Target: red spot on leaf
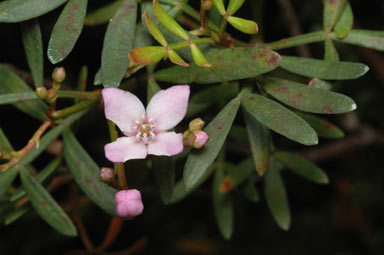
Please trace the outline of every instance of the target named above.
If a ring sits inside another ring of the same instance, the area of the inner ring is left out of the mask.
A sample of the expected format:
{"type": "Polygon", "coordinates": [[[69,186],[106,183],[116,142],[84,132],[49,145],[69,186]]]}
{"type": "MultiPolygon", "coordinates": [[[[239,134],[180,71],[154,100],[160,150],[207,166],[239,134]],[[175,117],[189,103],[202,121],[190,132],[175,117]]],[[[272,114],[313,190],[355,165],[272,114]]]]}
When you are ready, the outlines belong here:
{"type": "Polygon", "coordinates": [[[329,105],[325,105],[324,108],[324,112],[328,114],[330,114],[334,113],[334,111],[329,105]]]}
{"type": "Polygon", "coordinates": [[[233,182],[232,178],[228,177],[226,178],[220,183],[219,190],[220,193],[225,193],[229,191],[233,188],[233,182]]]}

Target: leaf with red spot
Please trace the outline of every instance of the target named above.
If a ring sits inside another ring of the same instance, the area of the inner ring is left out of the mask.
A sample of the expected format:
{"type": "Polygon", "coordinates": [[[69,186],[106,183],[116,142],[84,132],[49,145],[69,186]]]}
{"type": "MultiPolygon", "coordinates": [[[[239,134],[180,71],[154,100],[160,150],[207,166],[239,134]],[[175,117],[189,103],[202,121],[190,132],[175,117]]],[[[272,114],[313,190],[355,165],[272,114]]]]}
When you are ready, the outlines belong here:
{"type": "Polygon", "coordinates": [[[281,59],[279,55],[275,52],[265,48],[249,47],[237,47],[237,48],[217,50],[213,50],[207,55],[207,59],[211,66],[210,68],[199,67],[195,64],[191,64],[189,68],[179,66],[175,66],[155,72],[155,79],[159,81],[171,82],[181,84],[189,84],[193,82],[205,84],[242,79],[253,77],[270,71],[277,68],[281,59]]]}
{"type": "Polygon", "coordinates": [[[315,130],[319,137],[331,139],[339,139],[344,137],[344,132],[338,127],[328,121],[317,116],[312,114],[308,114],[299,112],[300,113],[296,113],[307,122],[315,130]]]}
{"type": "Polygon", "coordinates": [[[250,115],[269,128],[274,131],[292,140],[305,145],[316,145],[318,142],[318,138],[316,133],[310,125],[301,118],[280,104],[263,96],[256,94],[251,94],[242,96],[242,105],[250,115]]]}
{"type": "Polygon", "coordinates": [[[84,24],[88,26],[93,26],[102,24],[106,23],[111,19],[118,9],[121,3],[121,0],[117,0],[115,1],[110,3],[95,10],[94,10],[88,14],[87,15],[84,21],[84,24]]]}
{"type": "Polygon", "coordinates": [[[225,193],[229,192],[235,188],[249,178],[251,175],[256,173],[254,161],[252,157],[249,157],[234,167],[230,168],[227,169],[227,173],[226,175],[221,181],[218,187],[219,192],[221,193],[225,193]]]}
{"type": "Polygon", "coordinates": [[[145,65],[150,65],[159,62],[167,53],[166,49],[164,47],[160,46],[146,46],[142,47],[136,48],[131,51],[130,52],[128,56],[131,63],[136,65],[140,64],[145,65]]]}
{"type": "Polygon", "coordinates": [[[184,174],[183,176],[187,191],[189,189],[190,189],[203,178],[209,167],[217,157],[223,145],[231,127],[240,105],[240,100],[237,98],[233,98],[220,112],[209,124],[204,130],[209,136],[209,140],[202,149],[196,150],[191,151],[187,159],[184,169],[184,174]]]}
{"type": "Polygon", "coordinates": [[[126,72],[129,64],[128,54],[133,47],[134,43],[136,22],[137,8],[137,0],[123,0],[117,11],[109,22],[104,39],[102,52],[101,65],[101,75],[104,87],[118,87],[126,72]]]}
{"type": "Polygon", "coordinates": [[[327,80],[342,80],[355,79],[360,77],[364,75],[369,69],[367,65],[359,63],[352,62],[334,61],[329,61],[310,58],[287,56],[282,56],[282,60],[280,63],[280,67],[291,72],[301,75],[309,77],[314,77],[327,80]]]}
{"type": "Polygon", "coordinates": [[[55,9],[67,1],[68,0],[8,0],[0,2],[0,22],[10,22],[10,23],[23,21],[38,17],[55,9]]]}
{"type": "Polygon", "coordinates": [[[73,48],[76,42],[79,37],[83,27],[87,6],[87,0],[70,0],[66,5],[64,9],[60,15],[53,29],[49,42],[47,55],[51,63],[55,64],[61,61],[66,58],[73,48]]]}
{"type": "Polygon", "coordinates": [[[338,114],[352,111],[356,109],[356,103],[350,98],[344,95],[330,91],[330,90],[312,87],[299,83],[272,77],[266,77],[261,79],[260,79],[264,85],[266,92],[280,101],[294,108],[308,112],[326,114],[338,114]]]}

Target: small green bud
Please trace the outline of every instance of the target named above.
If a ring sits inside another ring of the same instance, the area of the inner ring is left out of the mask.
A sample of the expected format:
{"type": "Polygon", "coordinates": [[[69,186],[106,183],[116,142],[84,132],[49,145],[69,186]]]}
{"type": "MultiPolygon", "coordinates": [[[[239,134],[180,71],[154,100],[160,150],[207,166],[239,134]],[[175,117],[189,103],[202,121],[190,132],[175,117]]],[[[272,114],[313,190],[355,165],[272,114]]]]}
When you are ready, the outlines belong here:
{"type": "Polygon", "coordinates": [[[197,118],[193,120],[189,123],[189,131],[193,133],[194,132],[201,131],[204,126],[205,122],[200,118],[197,118]]]}
{"type": "Polygon", "coordinates": [[[46,100],[48,95],[48,91],[47,90],[44,86],[39,86],[41,87],[36,88],[36,95],[39,99],[44,100],[46,100]]]}
{"type": "Polygon", "coordinates": [[[55,68],[52,74],[52,79],[53,77],[54,82],[60,83],[65,80],[66,74],[65,69],[62,67],[58,67],[56,68],[55,68]]]}

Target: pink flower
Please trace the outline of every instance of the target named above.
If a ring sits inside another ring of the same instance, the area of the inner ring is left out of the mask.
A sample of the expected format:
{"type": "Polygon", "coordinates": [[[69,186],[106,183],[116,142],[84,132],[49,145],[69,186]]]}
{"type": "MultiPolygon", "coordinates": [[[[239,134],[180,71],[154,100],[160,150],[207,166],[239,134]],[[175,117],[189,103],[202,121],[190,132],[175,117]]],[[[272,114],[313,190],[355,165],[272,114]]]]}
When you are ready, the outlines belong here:
{"type": "Polygon", "coordinates": [[[130,92],[115,88],[105,88],[102,92],[105,105],[105,112],[106,118],[112,121],[118,126],[125,136],[105,146],[105,154],[108,159],[113,162],[124,162],[131,159],[139,159],[146,158],[147,154],[172,156],[180,153],[183,149],[183,136],[174,132],[166,132],[181,121],[185,116],[187,109],[190,90],[188,85],[176,85],[165,90],[161,90],[153,96],[146,109],[138,98],[130,92]]]}
{"type": "Polygon", "coordinates": [[[144,208],[142,201],[141,195],[140,191],[139,191],[135,189],[130,189],[132,190],[122,190],[116,193],[115,197],[116,211],[118,216],[122,218],[132,218],[137,216],[141,214],[144,208]]]}
{"type": "Polygon", "coordinates": [[[204,131],[198,131],[193,133],[194,134],[196,138],[194,142],[193,147],[199,149],[203,147],[207,141],[208,141],[209,137],[204,131]]]}

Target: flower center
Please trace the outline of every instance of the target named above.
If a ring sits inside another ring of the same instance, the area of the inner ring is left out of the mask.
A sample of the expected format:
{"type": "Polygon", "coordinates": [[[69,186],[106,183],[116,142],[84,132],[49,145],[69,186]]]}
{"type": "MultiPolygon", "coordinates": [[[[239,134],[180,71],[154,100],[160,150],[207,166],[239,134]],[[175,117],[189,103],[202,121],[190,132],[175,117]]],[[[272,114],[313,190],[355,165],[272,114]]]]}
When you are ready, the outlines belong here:
{"type": "Polygon", "coordinates": [[[150,142],[154,139],[155,135],[155,127],[151,119],[149,120],[147,120],[145,115],[143,114],[140,121],[136,121],[137,126],[133,127],[136,131],[136,136],[138,139],[146,144],[150,142]]]}

